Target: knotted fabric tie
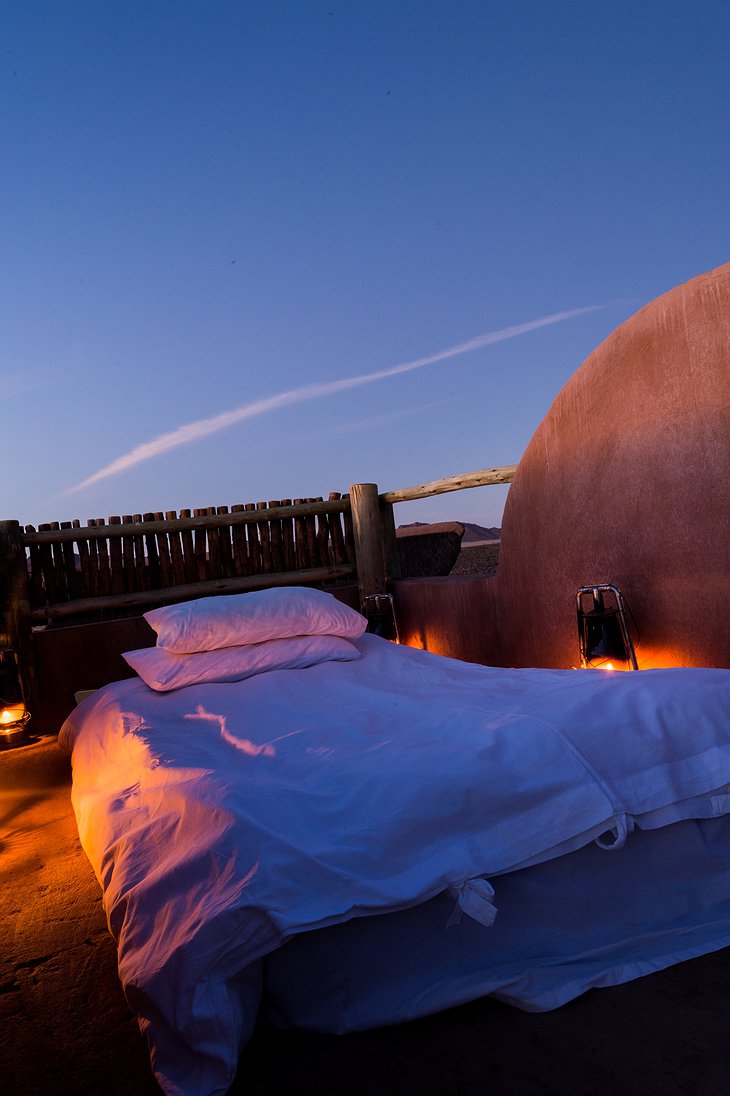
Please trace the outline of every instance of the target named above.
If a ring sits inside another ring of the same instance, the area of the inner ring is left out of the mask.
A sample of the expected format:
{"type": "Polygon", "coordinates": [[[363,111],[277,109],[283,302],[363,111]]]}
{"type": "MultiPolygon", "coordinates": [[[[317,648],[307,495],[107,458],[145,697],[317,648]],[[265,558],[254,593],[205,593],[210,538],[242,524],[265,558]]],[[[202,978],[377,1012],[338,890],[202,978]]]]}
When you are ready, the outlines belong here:
{"type": "Polygon", "coordinates": [[[610,851],[616,850],[622,848],[625,843],[627,837],[635,828],[635,823],[634,818],[630,815],[625,813],[616,816],[616,823],[614,827],[597,837],[594,842],[599,848],[610,851]]]}
{"type": "Polygon", "coordinates": [[[486,879],[475,877],[449,887],[447,893],[456,900],[455,906],[446,923],[447,928],[459,923],[464,913],[480,923],[488,927],[494,923],[497,915],[497,909],[493,902],[495,891],[486,879]]]}

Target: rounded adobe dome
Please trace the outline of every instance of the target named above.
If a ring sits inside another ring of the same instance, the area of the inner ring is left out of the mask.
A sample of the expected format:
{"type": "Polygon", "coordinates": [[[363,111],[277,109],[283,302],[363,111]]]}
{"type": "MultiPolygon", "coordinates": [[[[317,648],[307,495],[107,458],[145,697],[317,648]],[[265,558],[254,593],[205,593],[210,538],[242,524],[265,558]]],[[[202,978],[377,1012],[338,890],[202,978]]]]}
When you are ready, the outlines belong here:
{"type": "Polygon", "coordinates": [[[576,590],[582,585],[612,581],[622,590],[640,632],[639,665],[645,668],[661,665],[730,665],[730,309],[730,263],[688,281],[650,303],[616,329],[588,358],[557,396],[521,459],[505,507],[498,581],[500,638],[506,665],[577,666],[576,590]]]}

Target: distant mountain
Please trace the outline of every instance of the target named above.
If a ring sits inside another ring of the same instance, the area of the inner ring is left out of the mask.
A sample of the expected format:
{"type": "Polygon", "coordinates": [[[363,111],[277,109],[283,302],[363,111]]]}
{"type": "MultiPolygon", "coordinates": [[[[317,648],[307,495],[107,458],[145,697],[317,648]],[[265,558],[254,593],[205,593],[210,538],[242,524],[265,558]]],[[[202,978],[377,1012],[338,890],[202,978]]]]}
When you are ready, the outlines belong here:
{"type": "Polygon", "coordinates": [[[499,540],[501,537],[501,528],[497,527],[483,527],[477,524],[462,522],[465,528],[462,543],[487,540],[499,540]]]}
{"type": "MultiPolygon", "coordinates": [[[[464,534],[462,540],[462,544],[491,540],[499,540],[501,536],[501,529],[497,527],[483,527],[477,524],[466,522],[460,522],[464,527],[464,534]]],[[[432,523],[418,522],[414,522],[409,524],[399,526],[400,529],[426,528],[432,523]]]]}

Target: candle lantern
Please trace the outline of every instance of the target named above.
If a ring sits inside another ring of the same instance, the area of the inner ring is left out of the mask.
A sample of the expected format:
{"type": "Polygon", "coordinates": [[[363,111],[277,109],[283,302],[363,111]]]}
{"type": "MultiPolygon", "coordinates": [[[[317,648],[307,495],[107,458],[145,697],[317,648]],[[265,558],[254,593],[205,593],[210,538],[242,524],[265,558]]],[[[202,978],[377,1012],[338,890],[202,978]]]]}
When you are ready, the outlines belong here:
{"type": "Polygon", "coordinates": [[[625,605],[620,591],[614,584],[600,584],[578,588],[576,599],[581,666],[585,668],[624,669],[638,670],[638,666],[633,643],[627,623],[625,605]]]}
{"type": "Polygon", "coordinates": [[[12,649],[1,649],[0,654],[0,749],[28,743],[27,724],[30,719],[30,713],[26,705],[26,700],[17,652],[12,649]]]}

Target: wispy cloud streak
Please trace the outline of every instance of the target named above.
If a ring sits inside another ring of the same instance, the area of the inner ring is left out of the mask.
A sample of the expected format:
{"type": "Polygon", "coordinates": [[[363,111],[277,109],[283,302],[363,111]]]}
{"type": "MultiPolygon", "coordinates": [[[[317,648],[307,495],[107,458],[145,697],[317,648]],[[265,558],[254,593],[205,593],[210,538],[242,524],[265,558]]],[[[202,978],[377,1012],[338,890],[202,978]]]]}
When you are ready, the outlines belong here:
{"type": "Polygon", "coordinates": [[[139,445],[65,492],[71,495],[104,479],[121,473],[137,465],[178,447],[198,440],[246,420],[266,414],[281,408],[329,396],[410,372],[473,351],[603,308],[604,304],[550,314],[523,324],[515,325],[478,336],[433,354],[378,371],[333,381],[310,384],[286,390],[275,395],[256,400],[211,417],[186,424],[139,445]]]}

